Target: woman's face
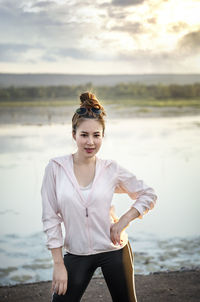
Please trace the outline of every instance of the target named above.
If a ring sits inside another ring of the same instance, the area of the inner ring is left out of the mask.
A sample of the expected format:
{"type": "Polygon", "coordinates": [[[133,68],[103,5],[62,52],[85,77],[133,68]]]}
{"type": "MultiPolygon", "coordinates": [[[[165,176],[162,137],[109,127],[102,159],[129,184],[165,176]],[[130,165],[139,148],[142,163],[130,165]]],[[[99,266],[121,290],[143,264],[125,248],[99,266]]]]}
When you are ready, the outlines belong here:
{"type": "Polygon", "coordinates": [[[103,128],[100,122],[96,120],[92,119],[84,119],[77,128],[76,130],[76,134],[73,134],[73,138],[75,139],[78,149],[78,153],[83,156],[86,157],[93,157],[99,150],[101,146],[103,137],[103,128]]]}

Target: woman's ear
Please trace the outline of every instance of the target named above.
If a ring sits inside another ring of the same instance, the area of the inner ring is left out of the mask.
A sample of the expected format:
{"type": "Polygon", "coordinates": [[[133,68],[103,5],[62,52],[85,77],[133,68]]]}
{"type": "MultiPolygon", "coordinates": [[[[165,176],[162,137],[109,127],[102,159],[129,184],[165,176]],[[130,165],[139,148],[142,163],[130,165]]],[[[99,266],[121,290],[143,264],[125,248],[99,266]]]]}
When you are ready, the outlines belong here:
{"type": "Polygon", "coordinates": [[[72,131],[72,136],[75,141],[76,139],[76,135],[75,131],[72,131]]]}

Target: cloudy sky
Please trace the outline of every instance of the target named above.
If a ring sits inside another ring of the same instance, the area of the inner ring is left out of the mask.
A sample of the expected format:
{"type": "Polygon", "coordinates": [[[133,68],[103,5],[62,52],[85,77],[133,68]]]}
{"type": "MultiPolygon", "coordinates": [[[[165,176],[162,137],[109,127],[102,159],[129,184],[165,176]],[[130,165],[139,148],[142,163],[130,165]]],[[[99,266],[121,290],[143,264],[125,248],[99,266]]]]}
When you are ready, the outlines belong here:
{"type": "Polygon", "coordinates": [[[78,0],[52,0],[48,1],[32,0],[0,0],[0,72],[33,72],[94,74],[143,73],[200,73],[200,0],[88,0],[84,1],[78,0]]]}

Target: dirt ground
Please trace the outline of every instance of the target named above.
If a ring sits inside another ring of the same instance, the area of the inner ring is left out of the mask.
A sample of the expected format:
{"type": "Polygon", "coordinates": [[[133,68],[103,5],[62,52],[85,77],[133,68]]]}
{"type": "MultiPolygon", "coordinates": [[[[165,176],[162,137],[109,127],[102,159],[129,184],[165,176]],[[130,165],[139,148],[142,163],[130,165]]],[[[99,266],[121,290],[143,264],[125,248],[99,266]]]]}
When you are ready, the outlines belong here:
{"type": "MultiPolygon", "coordinates": [[[[148,275],[135,275],[136,291],[138,302],[200,302],[200,271],[194,271],[169,272],[163,273],[156,273],[148,275]]],[[[51,295],[50,291],[51,285],[51,281],[47,282],[42,282],[0,287],[0,302],[6,301],[7,302],[44,302],[51,301],[51,295]]],[[[93,278],[87,288],[81,301],[86,302],[111,302],[112,300],[106,284],[104,278],[93,278]]]]}

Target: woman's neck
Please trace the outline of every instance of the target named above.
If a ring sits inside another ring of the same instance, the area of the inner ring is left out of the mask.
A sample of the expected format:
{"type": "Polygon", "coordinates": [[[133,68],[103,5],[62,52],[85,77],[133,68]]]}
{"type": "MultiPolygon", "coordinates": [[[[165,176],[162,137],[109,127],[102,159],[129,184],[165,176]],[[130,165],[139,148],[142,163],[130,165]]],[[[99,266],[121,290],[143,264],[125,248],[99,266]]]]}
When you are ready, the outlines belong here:
{"type": "Polygon", "coordinates": [[[72,153],[74,164],[81,165],[88,165],[94,163],[96,163],[96,157],[94,156],[89,158],[82,156],[77,152],[73,154],[72,153]]]}

